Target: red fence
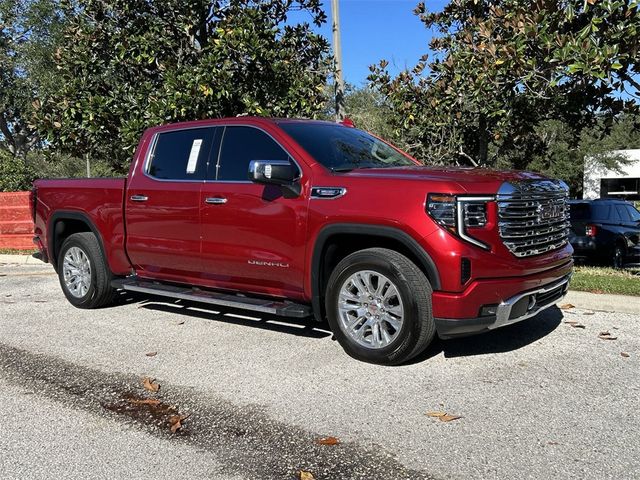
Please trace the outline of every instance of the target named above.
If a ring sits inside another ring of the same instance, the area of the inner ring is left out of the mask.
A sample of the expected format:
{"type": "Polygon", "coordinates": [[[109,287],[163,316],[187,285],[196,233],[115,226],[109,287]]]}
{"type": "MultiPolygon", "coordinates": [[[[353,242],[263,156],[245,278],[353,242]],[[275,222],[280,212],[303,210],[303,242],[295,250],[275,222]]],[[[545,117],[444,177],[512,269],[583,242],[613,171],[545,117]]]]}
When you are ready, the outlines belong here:
{"type": "Polygon", "coordinates": [[[0,249],[33,250],[35,247],[32,240],[33,236],[33,223],[30,210],[29,199],[29,192],[0,192],[0,249]]]}

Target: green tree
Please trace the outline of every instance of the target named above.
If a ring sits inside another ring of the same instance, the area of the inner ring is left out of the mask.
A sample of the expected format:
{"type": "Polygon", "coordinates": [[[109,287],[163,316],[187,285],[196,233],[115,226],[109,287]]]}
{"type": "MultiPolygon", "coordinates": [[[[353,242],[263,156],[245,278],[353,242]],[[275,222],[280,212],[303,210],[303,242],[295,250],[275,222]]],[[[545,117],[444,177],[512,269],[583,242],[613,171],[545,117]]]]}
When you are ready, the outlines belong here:
{"type": "Polygon", "coordinates": [[[415,155],[435,163],[459,162],[527,168],[532,160],[532,150],[541,146],[542,127],[555,119],[564,125],[562,137],[571,150],[577,148],[583,129],[595,125],[604,118],[613,119],[621,113],[637,111],[637,103],[627,97],[640,95],[640,85],[635,78],[640,72],[640,15],[637,1],[607,0],[453,0],[440,12],[429,12],[423,2],[414,10],[425,26],[439,32],[430,45],[435,54],[433,58],[425,56],[413,69],[392,77],[386,67],[386,60],[372,67],[371,82],[385,96],[393,112],[391,119],[397,137],[403,132],[415,155]]]}
{"type": "Polygon", "coordinates": [[[309,23],[292,24],[286,20],[293,8],[307,11],[315,25],[327,21],[319,0],[162,0],[84,0],[65,3],[64,14],[68,20],[62,44],[55,54],[57,91],[43,101],[38,116],[38,124],[46,131],[49,141],[64,152],[80,157],[86,154],[107,160],[118,170],[123,170],[145,128],[161,123],[245,114],[283,116],[295,115],[312,116],[322,108],[326,79],[330,69],[327,40],[313,32],[309,23]]]}
{"type": "Polygon", "coordinates": [[[29,151],[40,144],[40,137],[31,120],[33,109],[44,89],[52,86],[52,52],[61,23],[54,0],[0,0],[0,149],[24,159],[29,151]]]}

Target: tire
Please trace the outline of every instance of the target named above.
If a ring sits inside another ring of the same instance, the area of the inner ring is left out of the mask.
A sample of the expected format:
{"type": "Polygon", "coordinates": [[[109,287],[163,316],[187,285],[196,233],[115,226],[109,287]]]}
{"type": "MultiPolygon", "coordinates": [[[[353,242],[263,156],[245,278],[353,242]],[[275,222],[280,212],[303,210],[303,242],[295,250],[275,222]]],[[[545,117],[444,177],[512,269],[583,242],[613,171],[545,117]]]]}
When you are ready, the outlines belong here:
{"type": "Polygon", "coordinates": [[[112,276],[95,235],[89,232],[71,234],[63,243],[58,258],[58,275],[63,292],[71,304],[78,308],[91,309],[103,307],[113,302],[116,291],[110,284],[112,276]],[[65,258],[68,254],[68,261],[65,265],[65,258]]]}
{"type": "Polygon", "coordinates": [[[614,269],[620,269],[624,268],[624,260],[625,254],[624,247],[617,243],[613,250],[611,258],[611,264],[614,269]]]}
{"type": "Polygon", "coordinates": [[[344,258],[334,269],[327,284],[325,305],[329,324],[337,340],[349,355],[361,361],[384,365],[397,365],[407,361],[425,350],[434,338],[436,329],[432,314],[431,301],[432,288],[424,273],[406,257],[393,250],[381,248],[371,248],[356,252],[344,258]],[[365,288],[367,282],[370,288],[365,288]]]}

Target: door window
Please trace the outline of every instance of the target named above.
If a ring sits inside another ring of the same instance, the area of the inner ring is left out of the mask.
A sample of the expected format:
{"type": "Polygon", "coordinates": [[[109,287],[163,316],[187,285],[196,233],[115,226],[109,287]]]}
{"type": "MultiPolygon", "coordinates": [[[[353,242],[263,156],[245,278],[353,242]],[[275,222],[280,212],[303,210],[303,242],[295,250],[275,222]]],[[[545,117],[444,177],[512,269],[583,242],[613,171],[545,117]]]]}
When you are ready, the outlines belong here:
{"type": "Polygon", "coordinates": [[[218,164],[216,179],[220,181],[248,181],[249,162],[253,160],[281,160],[290,161],[289,156],[268,134],[256,128],[241,126],[230,126],[225,128],[218,164]]]}
{"type": "Polygon", "coordinates": [[[214,133],[214,127],[205,128],[187,129],[160,133],[157,138],[147,171],[149,175],[155,178],[167,180],[204,180],[207,167],[207,163],[214,133]]]}
{"type": "Polygon", "coordinates": [[[637,209],[630,205],[626,205],[627,210],[631,218],[632,223],[633,222],[640,222],[640,213],[637,209]]]}
{"type": "Polygon", "coordinates": [[[631,222],[631,219],[629,214],[626,208],[626,205],[616,205],[616,209],[620,218],[621,218],[621,221],[627,223],[631,222]]]}

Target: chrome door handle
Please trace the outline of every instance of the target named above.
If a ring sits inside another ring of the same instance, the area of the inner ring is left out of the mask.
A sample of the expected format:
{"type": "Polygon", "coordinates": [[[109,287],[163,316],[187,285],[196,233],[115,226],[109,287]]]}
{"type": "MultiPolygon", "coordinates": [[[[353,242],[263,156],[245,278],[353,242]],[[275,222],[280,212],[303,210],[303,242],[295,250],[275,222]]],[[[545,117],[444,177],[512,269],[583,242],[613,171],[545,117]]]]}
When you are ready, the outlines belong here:
{"type": "Polygon", "coordinates": [[[219,197],[209,197],[205,199],[205,203],[210,204],[226,204],[227,202],[227,198],[219,197]]]}
{"type": "Polygon", "coordinates": [[[144,202],[148,200],[148,197],[144,195],[134,195],[130,197],[131,202],[132,201],[139,202],[144,202]]]}

